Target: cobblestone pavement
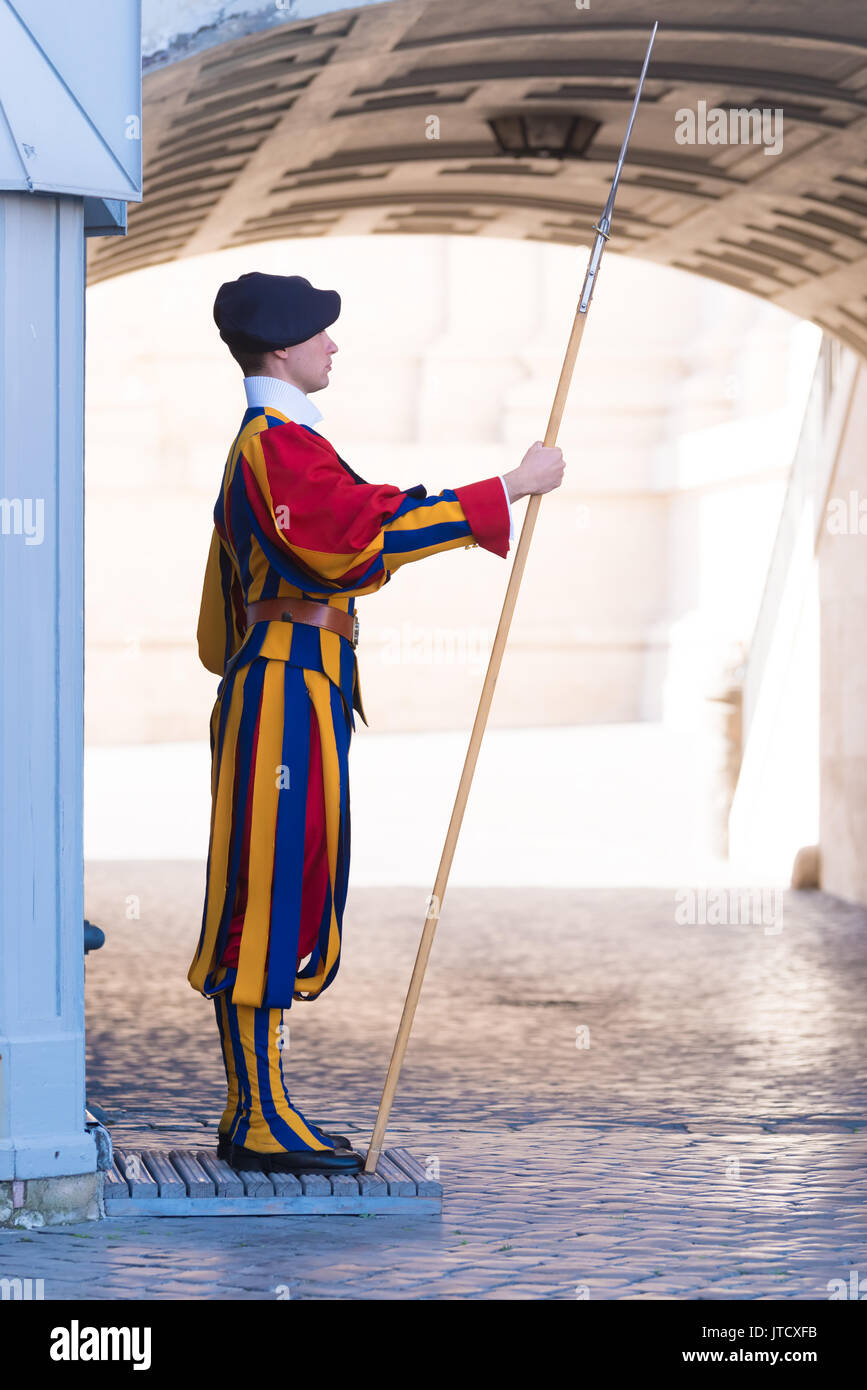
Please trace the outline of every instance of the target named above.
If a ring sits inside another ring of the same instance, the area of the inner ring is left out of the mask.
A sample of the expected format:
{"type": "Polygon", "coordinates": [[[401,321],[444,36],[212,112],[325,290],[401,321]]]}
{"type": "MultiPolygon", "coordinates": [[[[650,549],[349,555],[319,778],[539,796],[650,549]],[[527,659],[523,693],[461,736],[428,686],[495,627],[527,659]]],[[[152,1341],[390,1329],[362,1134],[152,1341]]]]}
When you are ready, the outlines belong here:
{"type": "MultiPolygon", "coordinates": [[[[825,1299],[829,1280],[867,1276],[864,1057],[867,913],[821,894],[785,894],[782,927],[677,925],[674,890],[454,889],[447,898],[388,1137],[439,1163],[446,1194],[443,1217],[152,1218],[0,1234],[1,1273],[45,1279],[46,1298],[356,1298],[825,1299]]],[[[203,870],[199,864],[91,864],[87,880],[87,915],[107,929],[107,944],[87,965],[89,1098],[110,1113],[115,1141],[163,1147],[207,1143],[222,1107],[221,1063],[212,1009],[184,979],[198,930],[203,870]]],[[[343,965],[336,984],[312,1008],[299,1003],[289,1014],[291,1098],[314,1119],[365,1141],[372,1125],[424,914],[423,889],[351,889],[343,965]]]]}

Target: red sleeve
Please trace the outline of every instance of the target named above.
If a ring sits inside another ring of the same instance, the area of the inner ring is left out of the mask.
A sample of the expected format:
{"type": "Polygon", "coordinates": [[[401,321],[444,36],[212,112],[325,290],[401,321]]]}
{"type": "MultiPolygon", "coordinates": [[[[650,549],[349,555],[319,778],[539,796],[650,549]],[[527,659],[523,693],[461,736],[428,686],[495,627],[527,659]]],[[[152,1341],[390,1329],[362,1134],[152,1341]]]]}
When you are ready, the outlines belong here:
{"type": "Polygon", "coordinates": [[[510,524],[509,510],[502,482],[498,476],[455,488],[455,494],[463,510],[475,538],[479,545],[503,558],[508,557],[510,524]]]}

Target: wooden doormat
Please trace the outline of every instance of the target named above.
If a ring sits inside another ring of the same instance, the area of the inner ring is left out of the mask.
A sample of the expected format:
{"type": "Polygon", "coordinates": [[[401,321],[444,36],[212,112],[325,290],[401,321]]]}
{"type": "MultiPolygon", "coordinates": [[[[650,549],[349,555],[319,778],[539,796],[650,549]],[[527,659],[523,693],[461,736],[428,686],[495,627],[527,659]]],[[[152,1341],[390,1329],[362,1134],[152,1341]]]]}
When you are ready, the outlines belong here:
{"type": "Polygon", "coordinates": [[[201,1216],[317,1214],[362,1214],[441,1215],[442,1186],[428,1177],[421,1163],[402,1147],[382,1151],[374,1174],[266,1174],[254,1171],[237,1172],[213,1153],[197,1150],[115,1150],[112,1166],[105,1174],[104,1197],[106,1217],[143,1216],[201,1216]]]}

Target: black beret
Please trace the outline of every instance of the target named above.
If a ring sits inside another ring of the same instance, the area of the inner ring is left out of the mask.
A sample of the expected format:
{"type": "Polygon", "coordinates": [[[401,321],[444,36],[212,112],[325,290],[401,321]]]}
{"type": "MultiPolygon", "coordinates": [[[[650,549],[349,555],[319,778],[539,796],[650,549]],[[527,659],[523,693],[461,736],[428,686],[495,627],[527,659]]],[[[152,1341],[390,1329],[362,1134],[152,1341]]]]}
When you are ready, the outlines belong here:
{"type": "Polygon", "coordinates": [[[293,346],[315,336],[338,319],[341,306],[340,296],[336,291],[315,289],[306,278],[253,272],[221,285],[214,303],[214,318],[224,342],[243,351],[255,352],[293,346]]]}

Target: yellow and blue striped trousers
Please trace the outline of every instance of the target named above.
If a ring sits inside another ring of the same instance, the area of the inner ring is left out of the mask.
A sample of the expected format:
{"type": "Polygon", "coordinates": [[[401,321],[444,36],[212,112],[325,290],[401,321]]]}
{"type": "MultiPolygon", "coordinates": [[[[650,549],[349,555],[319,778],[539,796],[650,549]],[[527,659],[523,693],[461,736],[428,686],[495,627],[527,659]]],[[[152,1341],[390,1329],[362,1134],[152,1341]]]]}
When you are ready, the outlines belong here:
{"type": "Polygon", "coordinates": [[[261,1153],[304,1150],[321,1151],[331,1147],[322,1132],[309,1122],[292,1104],[286,1087],[283,1066],[283,1009],[232,1004],[226,993],[220,993],[214,999],[228,1087],[227,1104],[219,1125],[219,1132],[233,1143],[261,1153]]]}

